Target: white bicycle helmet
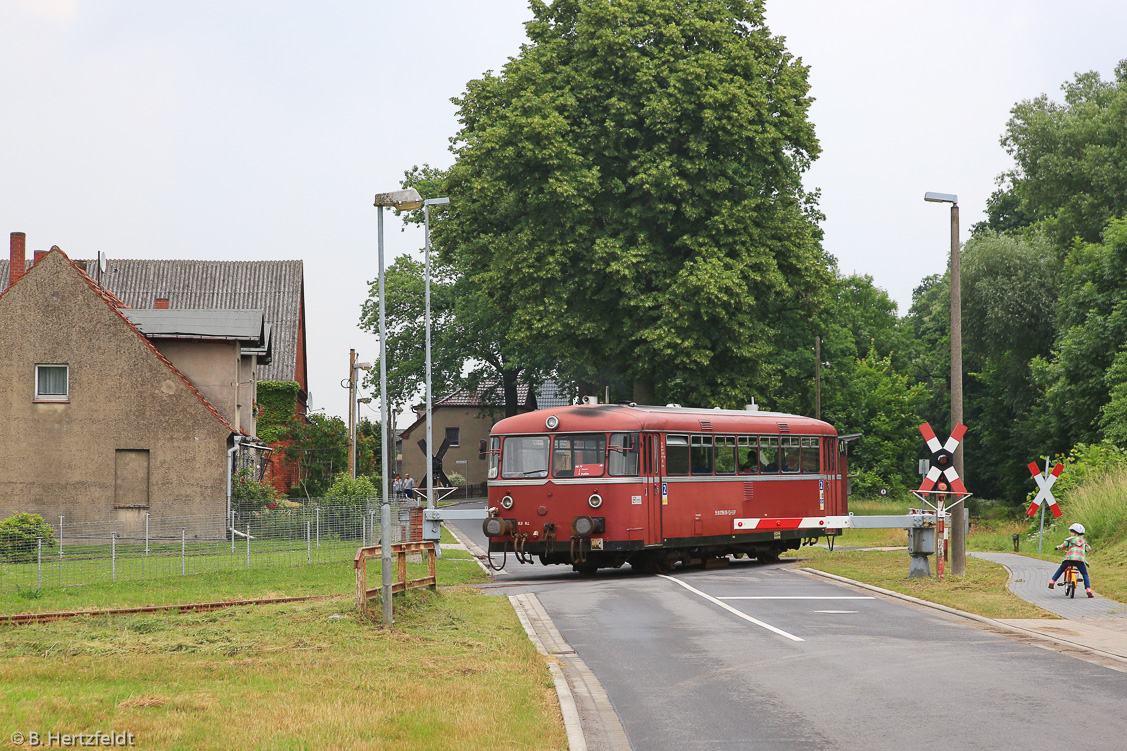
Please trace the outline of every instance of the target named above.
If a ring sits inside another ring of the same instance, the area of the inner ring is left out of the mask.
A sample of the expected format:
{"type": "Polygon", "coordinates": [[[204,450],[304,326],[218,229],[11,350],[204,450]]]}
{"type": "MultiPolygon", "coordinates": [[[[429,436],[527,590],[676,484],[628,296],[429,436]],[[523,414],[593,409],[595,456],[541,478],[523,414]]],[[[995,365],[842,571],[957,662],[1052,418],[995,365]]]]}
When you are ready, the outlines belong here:
{"type": "Polygon", "coordinates": [[[1069,527],[1069,531],[1075,534],[1081,535],[1085,534],[1085,528],[1082,524],[1078,523],[1074,523],[1069,527]]]}

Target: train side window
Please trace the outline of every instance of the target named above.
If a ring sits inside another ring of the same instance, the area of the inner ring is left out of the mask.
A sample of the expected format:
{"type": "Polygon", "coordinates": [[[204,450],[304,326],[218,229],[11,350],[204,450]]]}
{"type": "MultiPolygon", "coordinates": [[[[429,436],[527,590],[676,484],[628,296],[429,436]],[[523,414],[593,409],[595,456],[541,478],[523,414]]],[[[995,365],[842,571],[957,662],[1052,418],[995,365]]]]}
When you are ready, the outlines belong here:
{"type": "Polygon", "coordinates": [[[666,435],[666,473],[670,475],[688,475],[690,467],[690,454],[689,437],[685,435],[666,435]]]}
{"type": "Polygon", "coordinates": [[[555,437],[553,456],[553,476],[562,478],[571,477],[587,477],[600,476],[604,474],[606,450],[606,436],[601,435],[560,435],[555,437]]]}
{"type": "Polygon", "coordinates": [[[796,473],[800,471],[800,438],[797,437],[788,436],[781,438],[782,448],[782,469],[783,473],[796,473]]]}
{"type": "Polygon", "coordinates": [[[736,458],[735,454],[736,446],[736,436],[717,436],[715,439],[716,450],[715,451],[715,470],[717,474],[735,474],[736,458]]]}
{"type": "Polygon", "coordinates": [[[820,468],[819,447],[819,439],[816,437],[801,437],[801,473],[808,473],[817,474],[820,468]]]}
{"type": "Polygon", "coordinates": [[[489,465],[488,470],[488,479],[496,479],[498,475],[501,449],[500,437],[494,436],[490,438],[488,454],[489,465]]]}
{"type": "Polygon", "coordinates": [[[737,449],[739,469],[740,474],[757,474],[759,471],[759,455],[758,438],[755,436],[739,436],[737,449]]]}
{"type": "Polygon", "coordinates": [[[639,443],[637,434],[629,433],[612,433],[610,437],[608,470],[611,476],[637,476],[639,472],[639,443]]]}
{"type": "Polygon", "coordinates": [[[713,471],[713,436],[696,435],[691,437],[691,459],[692,475],[711,475],[713,471]]]}
{"type": "Polygon", "coordinates": [[[760,439],[760,465],[762,474],[779,474],[779,441],[778,437],[770,436],[762,436],[760,439]]]}

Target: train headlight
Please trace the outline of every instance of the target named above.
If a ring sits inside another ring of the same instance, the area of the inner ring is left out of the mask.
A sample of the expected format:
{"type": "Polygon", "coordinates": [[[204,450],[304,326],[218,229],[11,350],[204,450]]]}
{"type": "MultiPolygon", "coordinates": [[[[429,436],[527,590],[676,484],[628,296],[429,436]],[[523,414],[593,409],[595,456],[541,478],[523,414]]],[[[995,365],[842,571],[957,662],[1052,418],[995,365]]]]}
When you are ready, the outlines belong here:
{"type": "Polygon", "coordinates": [[[592,493],[588,500],[590,507],[598,509],[603,503],[603,499],[601,495],[597,493],[592,493]]]}
{"type": "Polygon", "coordinates": [[[555,430],[559,424],[559,420],[557,416],[553,415],[547,418],[545,422],[546,426],[549,430],[555,430]]]}
{"type": "Polygon", "coordinates": [[[505,495],[500,502],[500,504],[506,511],[512,508],[514,504],[514,500],[511,495],[505,495]]]}

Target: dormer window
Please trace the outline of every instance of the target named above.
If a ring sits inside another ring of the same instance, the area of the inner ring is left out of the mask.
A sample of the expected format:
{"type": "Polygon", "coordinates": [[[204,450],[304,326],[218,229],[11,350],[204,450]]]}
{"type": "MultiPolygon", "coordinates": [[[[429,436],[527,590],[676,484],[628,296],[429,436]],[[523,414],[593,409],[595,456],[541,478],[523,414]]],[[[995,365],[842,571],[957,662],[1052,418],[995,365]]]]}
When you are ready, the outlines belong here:
{"type": "Polygon", "coordinates": [[[36,368],[36,384],[35,401],[43,401],[64,402],[69,401],[69,379],[68,364],[38,364],[36,368]]]}

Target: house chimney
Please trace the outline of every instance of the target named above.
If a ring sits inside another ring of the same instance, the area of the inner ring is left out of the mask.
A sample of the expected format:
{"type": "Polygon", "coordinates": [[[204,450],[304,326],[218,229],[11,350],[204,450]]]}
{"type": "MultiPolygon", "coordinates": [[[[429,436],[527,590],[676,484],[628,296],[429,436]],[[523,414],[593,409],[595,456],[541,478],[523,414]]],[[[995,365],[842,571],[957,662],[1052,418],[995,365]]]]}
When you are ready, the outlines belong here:
{"type": "Polygon", "coordinates": [[[155,301],[155,309],[169,309],[169,299],[165,298],[157,298],[155,301]]]}
{"type": "Polygon", "coordinates": [[[35,250],[34,253],[33,266],[39,263],[46,255],[48,251],[42,250],[35,250]]]}
{"type": "Polygon", "coordinates": [[[26,270],[25,256],[26,250],[26,235],[22,232],[12,232],[10,235],[10,256],[9,287],[17,282],[24,274],[26,270]]]}

